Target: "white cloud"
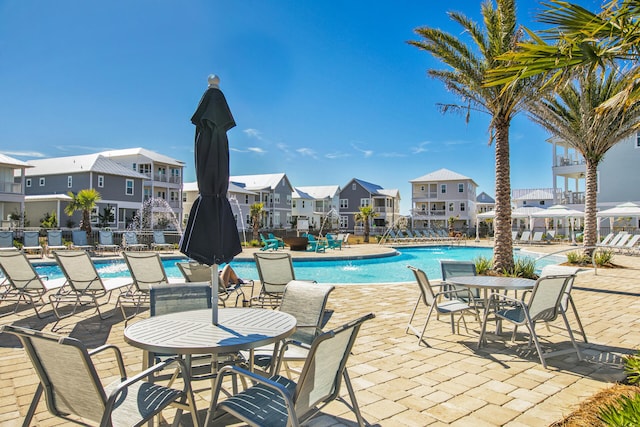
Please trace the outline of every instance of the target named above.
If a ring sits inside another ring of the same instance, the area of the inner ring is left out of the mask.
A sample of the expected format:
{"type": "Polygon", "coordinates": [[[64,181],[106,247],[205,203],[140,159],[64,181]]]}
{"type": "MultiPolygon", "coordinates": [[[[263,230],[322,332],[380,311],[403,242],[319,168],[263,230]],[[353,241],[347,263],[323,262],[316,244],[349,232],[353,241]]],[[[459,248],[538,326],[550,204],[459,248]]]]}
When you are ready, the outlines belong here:
{"type": "Polygon", "coordinates": [[[333,153],[329,153],[325,155],[325,157],[331,159],[335,159],[349,157],[350,155],[346,153],[339,152],[335,152],[333,153]]]}
{"type": "Polygon", "coordinates": [[[351,144],[353,149],[360,152],[364,155],[365,158],[371,157],[374,153],[374,151],[372,150],[363,149],[359,147],[355,144],[351,144]]]}
{"type": "Polygon", "coordinates": [[[7,155],[10,156],[31,157],[40,158],[46,157],[47,156],[43,153],[32,151],[4,151],[3,149],[2,153],[7,155]]]}
{"type": "Polygon", "coordinates": [[[389,153],[384,153],[380,154],[381,157],[390,158],[395,158],[406,157],[406,154],[399,153],[395,152],[387,152],[389,153]]]}
{"type": "Polygon", "coordinates": [[[266,151],[263,149],[259,147],[248,147],[247,150],[256,154],[266,154],[266,151]]]}
{"type": "Polygon", "coordinates": [[[309,156],[307,157],[317,158],[316,153],[313,149],[307,148],[300,148],[296,150],[296,152],[303,156],[309,156]]]}
{"type": "Polygon", "coordinates": [[[425,141],[420,143],[416,147],[412,147],[411,152],[414,154],[418,154],[420,153],[430,151],[425,147],[430,144],[432,143],[429,141],[425,141]]]}
{"type": "Polygon", "coordinates": [[[261,132],[259,130],[251,128],[249,128],[242,131],[249,137],[252,138],[259,140],[263,140],[261,132]]]}

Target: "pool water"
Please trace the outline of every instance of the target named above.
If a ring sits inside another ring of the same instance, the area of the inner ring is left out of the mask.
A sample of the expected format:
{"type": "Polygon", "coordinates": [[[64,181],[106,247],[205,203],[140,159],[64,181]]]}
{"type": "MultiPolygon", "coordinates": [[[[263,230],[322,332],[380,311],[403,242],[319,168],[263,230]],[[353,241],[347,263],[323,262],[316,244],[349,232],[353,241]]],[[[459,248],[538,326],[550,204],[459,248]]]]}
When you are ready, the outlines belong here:
{"type": "MultiPolygon", "coordinates": [[[[492,248],[435,246],[425,247],[401,248],[398,255],[388,257],[368,259],[343,259],[334,261],[322,260],[305,261],[299,260],[293,260],[296,278],[306,280],[313,280],[323,283],[381,283],[414,281],[414,275],[406,266],[412,265],[425,271],[431,280],[441,279],[440,260],[472,260],[480,256],[492,258],[492,248]]],[[[120,277],[129,274],[126,265],[123,260],[112,260],[106,261],[96,260],[96,266],[101,277],[120,277]]],[[[258,280],[258,274],[254,261],[232,261],[231,265],[240,277],[258,280]]],[[[37,273],[52,278],[63,277],[57,265],[36,265],[37,273]]],[[[185,259],[177,258],[163,259],[163,265],[169,277],[183,277],[174,263],[185,259]]],[[[555,264],[562,260],[547,257],[542,259],[536,263],[536,270],[541,270],[544,265],[555,264]]],[[[533,256],[516,253],[516,257],[527,258],[533,256]]]]}

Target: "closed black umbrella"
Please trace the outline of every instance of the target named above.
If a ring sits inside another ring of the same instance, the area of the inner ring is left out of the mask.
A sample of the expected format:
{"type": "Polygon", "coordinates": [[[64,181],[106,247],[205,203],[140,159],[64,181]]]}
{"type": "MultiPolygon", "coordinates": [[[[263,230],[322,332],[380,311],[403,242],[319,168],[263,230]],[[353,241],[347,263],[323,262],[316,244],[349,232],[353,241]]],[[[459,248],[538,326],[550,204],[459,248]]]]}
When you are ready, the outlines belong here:
{"type": "MultiPolygon", "coordinates": [[[[218,87],[219,78],[212,75],[209,79],[209,87],[204,94],[191,120],[196,127],[195,140],[195,164],[199,195],[191,209],[188,221],[180,243],[180,251],[192,259],[204,264],[212,266],[212,278],[214,293],[217,288],[217,264],[230,262],[242,250],[236,224],[227,195],[229,180],[229,150],[226,132],[236,125],[223,93],[218,87]]],[[[213,323],[217,323],[216,315],[213,323]]],[[[217,307],[217,300],[213,305],[217,307]]]]}

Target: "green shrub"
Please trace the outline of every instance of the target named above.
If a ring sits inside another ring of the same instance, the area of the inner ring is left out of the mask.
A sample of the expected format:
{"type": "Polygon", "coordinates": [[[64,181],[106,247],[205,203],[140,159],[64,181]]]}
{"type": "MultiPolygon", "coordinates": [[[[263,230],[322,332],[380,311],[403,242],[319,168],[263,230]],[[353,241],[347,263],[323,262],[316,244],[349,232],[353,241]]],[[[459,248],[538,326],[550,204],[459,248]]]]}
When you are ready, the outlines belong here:
{"type": "Polygon", "coordinates": [[[630,384],[640,384],[640,351],[636,355],[632,355],[625,358],[625,372],[627,376],[627,379],[630,384]]]}
{"type": "Polygon", "coordinates": [[[594,260],[597,266],[599,266],[608,265],[612,263],[613,257],[613,251],[609,250],[600,250],[595,253],[594,260]]]}
{"type": "Polygon", "coordinates": [[[513,270],[503,270],[502,273],[504,276],[513,277],[519,277],[531,279],[537,279],[537,275],[535,272],[535,260],[528,257],[518,258],[515,260],[513,270]]]}
{"type": "MultiPolygon", "coordinates": [[[[636,393],[634,397],[623,396],[618,399],[612,404],[606,404],[600,411],[599,418],[606,426],[619,427],[636,426],[640,425],[640,393],[636,393]]],[[[635,355],[631,355],[625,358],[625,371],[629,384],[636,384],[640,383],[640,351],[635,355]]]]}
{"type": "Polygon", "coordinates": [[[486,273],[492,269],[493,263],[493,258],[488,258],[483,256],[479,256],[473,260],[478,275],[486,275],[486,273]]]}

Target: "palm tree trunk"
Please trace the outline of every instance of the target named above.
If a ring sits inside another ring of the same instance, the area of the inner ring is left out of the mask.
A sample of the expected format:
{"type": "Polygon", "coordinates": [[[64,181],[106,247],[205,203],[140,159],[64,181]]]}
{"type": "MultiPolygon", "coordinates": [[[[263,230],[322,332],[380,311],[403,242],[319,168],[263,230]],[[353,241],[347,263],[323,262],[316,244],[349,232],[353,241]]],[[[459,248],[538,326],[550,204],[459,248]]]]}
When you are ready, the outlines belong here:
{"type": "Polygon", "coordinates": [[[493,254],[493,268],[495,271],[510,270],[514,267],[513,250],[513,245],[511,233],[511,210],[510,187],[510,168],[509,129],[510,125],[509,120],[503,117],[495,117],[495,130],[496,134],[495,141],[495,187],[496,191],[494,228],[495,232],[495,240],[493,254]]]}
{"type": "Polygon", "coordinates": [[[586,249],[595,245],[597,241],[597,219],[596,215],[597,209],[597,170],[598,164],[586,158],[585,199],[584,235],[583,244],[585,248],[584,253],[590,256],[594,249],[586,249]]]}

